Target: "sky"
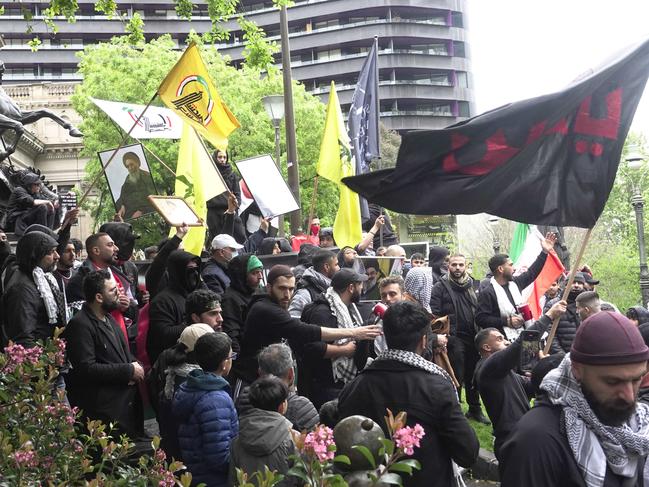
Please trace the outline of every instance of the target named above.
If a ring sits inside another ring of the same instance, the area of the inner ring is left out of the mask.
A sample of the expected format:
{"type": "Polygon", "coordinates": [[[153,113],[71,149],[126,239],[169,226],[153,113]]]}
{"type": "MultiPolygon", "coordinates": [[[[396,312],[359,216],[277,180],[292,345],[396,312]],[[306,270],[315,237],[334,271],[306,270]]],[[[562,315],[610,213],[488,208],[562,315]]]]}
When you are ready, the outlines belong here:
{"type": "MultiPolygon", "coordinates": [[[[588,69],[596,67],[627,46],[649,37],[649,0],[467,0],[468,12],[467,24],[471,55],[477,114],[511,102],[549,93],[561,89],[588,69]]],[[[649,140],[649,88],[646,87],[630,131],[643,133],[649,140]]]]}

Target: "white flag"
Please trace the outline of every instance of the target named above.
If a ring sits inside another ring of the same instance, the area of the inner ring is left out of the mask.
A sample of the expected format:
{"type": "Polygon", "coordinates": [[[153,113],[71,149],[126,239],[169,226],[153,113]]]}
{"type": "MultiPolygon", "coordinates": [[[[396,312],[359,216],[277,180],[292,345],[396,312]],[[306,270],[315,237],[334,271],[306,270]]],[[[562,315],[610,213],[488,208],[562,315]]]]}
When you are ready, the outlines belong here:
{"type": "MultiPolygon", "coordinates": [[[[154,138],[173,139],[180,139],[182,131],[182,122],[178,116],[171,110],[163,107],[149,106],[147,110],[131,133],[131,136],[136,139],[150,139],[154,138]]],[[[126,132],[128,132],[136,121],[144,109],[145,105],[109,101],[90,98],[91,100],[126,132]]]]}

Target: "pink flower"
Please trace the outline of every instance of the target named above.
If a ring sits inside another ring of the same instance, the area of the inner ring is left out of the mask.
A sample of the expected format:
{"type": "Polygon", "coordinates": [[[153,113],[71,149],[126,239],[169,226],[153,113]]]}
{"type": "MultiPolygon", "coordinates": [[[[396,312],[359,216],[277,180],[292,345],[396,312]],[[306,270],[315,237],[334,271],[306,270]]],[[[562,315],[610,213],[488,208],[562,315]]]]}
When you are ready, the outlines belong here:
{"type": "Polygon", "coordinates": [[[36,453],[32,450],[19,450],[13,453],[13,458],[18,467],[29,468],[34,468],[38,465],[38,461],[36,457],[36,453]]]}
{"type": "Polygon", "coordinates": [[[320,424],[314,431],[307,434],[304,443],[304,451],[308,454],[314,454],[321,461],[332,460],[334,457],[334,450],[329,450],[330,445],[335,445],[333,437],[333,433],[332,429],[320,424]]]}
{"type": "Polygon", "coordinates": [[[65,360],[66,345],[65,341],[59,338],[55,338],[54,341],[58,349],[55,355],[55,361],[56,365],[61,366],[64,364],[65,360]]]}
{"type": "Polygon", "coordinates": [[[34,346],[34,347],[27,349],[25,353],[25,356],[28,362],[29,362],[33,365],[36,365],[39,361],[43,351],[42,347],[38,346],[34,346]]]}
{"type": "Polygon", "coordinates": [[[420,440],[425,436],[425,432],[423,428],[420,424],[417,424],[413,427],[406,426],[394,432],[394,438],[397,448],[401,449],[406,455],[410,456],[414,454],[414,447],[420,447],[420,440]]]}

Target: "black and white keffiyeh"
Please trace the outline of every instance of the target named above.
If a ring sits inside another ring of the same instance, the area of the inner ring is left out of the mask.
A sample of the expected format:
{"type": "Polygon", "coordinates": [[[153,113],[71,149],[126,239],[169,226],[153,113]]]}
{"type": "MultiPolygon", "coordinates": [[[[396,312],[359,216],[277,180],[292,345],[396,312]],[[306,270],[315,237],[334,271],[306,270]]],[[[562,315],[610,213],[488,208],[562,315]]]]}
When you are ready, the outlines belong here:
{"type": "Polygon", "coordinates": [[[449,374],[443,369],[434,363],[425,359],[421,356],[413,352],[396,349],[389,349],[379,354],[375,361],[388,360],[397,361],[423,370],[432,374],[440,375],[448,380],[452,384],[454,384],[449,374]]]}
{"type": "Polygon", "coordinates": [[[33,279],[44,303],[48,317],[48,322],[51,324],[55,324],[59,322],[60,314],[64,313],[64,308],[62,296],[57,283],[53,275],[49,273],[45,273],[41,267],[37,266],[32,271],[33,279]]]}
{"type": "Polygon", "coordinates": [[[604,483],[607,466],[616,474],[623,477],[632,478],[636,475],[639,457],[649,454],[649,406],[638,401],[635,413],[623,426],[607,426],[601,423],[592,410],[582,392],[579,384],[572,373],[569,353],[556,369],[547,374],[541,385],[541,389],[547,392],[552,403],[563,407],[562,419],[564,423],[568,442],[587,486],[592,487],[601,487],[604,483]]]}
{"type": "MultiPolygon", "coordinates": [[[[329,287],[325,293],[325,297],[329,303],[331,312],[336,317],[338,328],[354,328],[360,326],[363,321],[359,311],[353,303],[349,306],[346,305],[332,287],[329,287]]],[[[353,359],[353,357],[339,357],[332,360],[332,369],[334,381],[340,381],[347,383],[356,377],[358,371],[353,359]]],[[[352,339],[346,338],[335,341],[335,345],[344,345],[352,339]]]]}

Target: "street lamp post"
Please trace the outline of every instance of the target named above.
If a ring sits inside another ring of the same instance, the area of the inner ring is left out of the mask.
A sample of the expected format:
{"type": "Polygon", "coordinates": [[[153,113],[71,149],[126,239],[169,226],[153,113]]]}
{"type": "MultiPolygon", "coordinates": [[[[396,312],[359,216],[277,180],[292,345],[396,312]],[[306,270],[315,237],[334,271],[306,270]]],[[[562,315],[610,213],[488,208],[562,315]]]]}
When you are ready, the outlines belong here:
{"type": "MultiPolygon", "coordinates": [[[[281,95],[270,95],[262,98],[263,105],[267,113],[273,124],[275,132],[275,162],[281,174],[281,165],[280,160],[281,156],[280,149],[280,125],[284,115],[284,97],[281,95]]],[[[285,236],[284,223],[284,219],[283,215],[278,216],[279,234],[280,238],[285,236]]]]}
{"type": "Polygon", "coordinates": [[[493,240],[493,248],[494,254],[500,253],[500,249],[501,245],[498,236],[496,232],[496,228],[501,220],[498,217],[492,216],[488,219],[489,224],[491,228],[493,240]]]}
{"type": "MultiPolygon", "coordinates": [[[[635,178],[631,178],[633,193],[631,199],[631,203],[635,212],[639,248],[640,272],[639,282],[642,299],[642,306],[647,307],[649,300],[649,269],[647,265],[644,234],[644,199],[641,190],[640,182],[641,177],[635,178]]],[[[644,157],[638,153],[632,153],[626,159],[628,168],[634,171],[640,171],[644,166],[644,157]]]]}

